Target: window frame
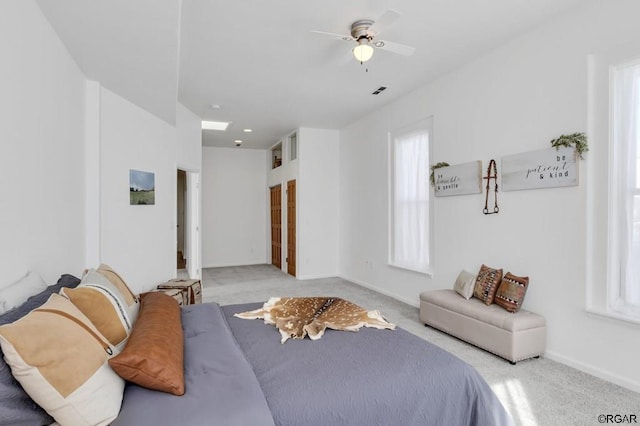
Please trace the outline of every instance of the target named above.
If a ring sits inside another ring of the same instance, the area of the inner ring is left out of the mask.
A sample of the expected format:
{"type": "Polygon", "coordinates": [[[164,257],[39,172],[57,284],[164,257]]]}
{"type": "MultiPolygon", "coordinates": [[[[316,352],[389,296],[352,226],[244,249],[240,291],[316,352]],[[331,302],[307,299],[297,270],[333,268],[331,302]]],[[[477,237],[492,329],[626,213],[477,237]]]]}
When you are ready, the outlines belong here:
{"type": "Polygon", "coordinates": [[[433,189],[429,183],[429,178],[428,171],[432,156],[434,142],[433,121],[433,117],[427,117],[389,132],[388,133],[388,248],[388,262],[389,266],[422,274],[433,277],[434,255],[433,232],[434,228],[433,213],[433,206],[434,194],[433,189]],[[395,140],[399,138],[420,131],[425,131],[427,134],[427,161],[426,168],[427,172],[424,177],[426,183],[428,188],[427,193],[427,242],[428,261],[425,268],[420,268],[396,262],[395,257],[395,178],[395,140]]]}
{"type": "Polygon", "coordinates": [[[584,302],[585,310],[590,316],[607,321],[620,321],[628,325],[640,328],[640,318],[612,308],[611,299],[615,289],[615,269],[612,268],[613,260],[618,254],[611,238],[610,225],[612,214],[611,208],[613,196],[611,159],[613,155],[613,125],[613,75],[612,70],[616,67],[633,62],[630,58],[640,58],[640,41],[636,41],[592,53],[587,56],[587,133],[591,142],[586,160],[586,193],[584,217],[586,250],[583,277],[586,289],[584,302]]]}
{"type": "MultiPolygon", "coordinates": [[[[625,284],[623,280],[623,253],[622,244],[628,236],[623,234],[622,226],[619,219],[622,210],[626,210],[625,204],[636,196],[640,196],[640,186],[637,178],[638,166],[636,161],[626,175],[636,174],[635,185],[622,193],[621,178],[615,172],[620,165],[619,142],[616,131],[616,111],[618,87],[617,74],[619,70],[629,67],[640,67],[640,54],[628,59],[609,64],[609,115],[609,158],[607,162],[609,171],[608,200],[607,235],[608,245],[607,256],[606,313],[613,317],[640,324],[640,305],[630,304],[625,297],[625,284]]],[[[633,223],[631,223],[630,232],[633,232],[633,223]]],[[[632,214],[636,211],[632,208],[632,214]]]]}

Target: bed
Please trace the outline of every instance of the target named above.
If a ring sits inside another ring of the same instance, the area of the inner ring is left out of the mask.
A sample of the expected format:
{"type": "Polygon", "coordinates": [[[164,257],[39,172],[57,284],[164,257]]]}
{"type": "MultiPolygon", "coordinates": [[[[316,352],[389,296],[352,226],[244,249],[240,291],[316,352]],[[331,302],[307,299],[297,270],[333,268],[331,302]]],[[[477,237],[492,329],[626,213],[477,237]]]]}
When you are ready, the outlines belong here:
{"type": "MultiPolygon", "coordinates": [[[[320,340],[290,340],[281,345],[279,330],[260,321],[235,318],[233,314],[259,308],[261,303],[224,306],[207,303],[182,307],[180,313],[184,335],[184,374],[186,394],[177,396],[127,383],[119,415],[111,424],[115,426],[132,425],[306,425],[512,425],[512,420],[488,385],[475,369],[449,353],[401,329],[392,330],[361,329],[358,333],[328,330],[320,340]]],[[[7,377],[8,367],[0,361],[0,425],[33,425],[50,424],[53,420],[22,392],[18,383],[7,377]]],[[[47,299],[47,295],[39,295],[8,317],[0,317],[0,323],[10,322],[47,299]]],[[[67,275],[55,286],[48,288],[49,293],[59,291],[60,287],[77,285],[77,279],[67,275]]]]}
{"type": "Polygon", "coordinates": [[[185,379],[187,391],[182,398],[160,393],[129,384],[126,388],[122,409],[114,425],[145,425],[168,424],[167,419],[184,417],[179,424],[262,425],[488,425],[511,425],[512,421],[491,389],[475,369],[447,352],[401,329],[391,330],[362,329],[357,333],[328,330],[319,341],[291,340],[281,345],[278,330],[259,321],[249,321],[233,317],[235,313],[257,309],[261,303],[221,306],[214,304],[193,305],[182,308],[183,327],[185,331],[185,379]]]}

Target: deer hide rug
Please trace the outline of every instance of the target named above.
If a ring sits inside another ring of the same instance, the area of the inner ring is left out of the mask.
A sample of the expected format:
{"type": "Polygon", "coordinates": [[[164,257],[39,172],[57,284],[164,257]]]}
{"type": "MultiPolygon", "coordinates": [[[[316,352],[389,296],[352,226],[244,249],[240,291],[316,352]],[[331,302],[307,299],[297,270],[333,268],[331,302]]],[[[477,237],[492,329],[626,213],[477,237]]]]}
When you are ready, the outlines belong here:
{"type": "Polygon", "coordinates": [[[363,326],[380,329],[394,329],[395,325],[387,322],[377,310],[368,311],[346,300],[338,298],[316,297],[282,298],[272,296],[260,309],[234,314],[237,318],[250,319],[264,319],[264,323],[275,325],[281,334],[281,343],[285,343],[289,338],[302,339],[307,335],[313,340],[320,339],[327,327],[334,330],[357,331],[363,326]]]}

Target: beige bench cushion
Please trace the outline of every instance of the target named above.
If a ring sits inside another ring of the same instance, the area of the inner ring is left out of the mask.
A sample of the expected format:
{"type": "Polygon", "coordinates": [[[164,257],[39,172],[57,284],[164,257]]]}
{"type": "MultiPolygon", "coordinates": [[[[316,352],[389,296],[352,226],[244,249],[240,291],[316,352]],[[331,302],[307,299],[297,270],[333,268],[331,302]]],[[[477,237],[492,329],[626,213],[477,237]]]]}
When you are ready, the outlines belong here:
{"type": "Polygon", "coordinates": [[[545,318],[540,315],[522,309],[516,313],[511,313],[499,306],[494,304],[488,306],[478,299],[472,298],[468,300],[465,299],[454,291],[449,289],[426,291],[420,294],[420,300],[431,303],[491,325],[513,332],[525,330],[545,326],[545,318]]]}

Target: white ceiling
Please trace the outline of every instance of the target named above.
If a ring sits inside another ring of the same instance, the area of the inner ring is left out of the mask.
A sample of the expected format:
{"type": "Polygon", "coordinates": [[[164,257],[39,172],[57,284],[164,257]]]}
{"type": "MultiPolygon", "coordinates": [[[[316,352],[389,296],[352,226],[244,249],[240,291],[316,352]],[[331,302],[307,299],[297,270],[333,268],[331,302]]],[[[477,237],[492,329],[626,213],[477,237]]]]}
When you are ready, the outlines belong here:
{"type": "Polygon", "coordinates": [[[227,132],[203,131],[203,145],[232,147],[235,139],[242,139],[245,148],[267,148],[296,127],[340,128],[456,67],[482,55],[585,0],[325,0],[319,1],[281,0],[36,0],[69,51],[88,78],[100,81],[103,86],[139,105],[167,122],[174,124],[176,99],[203,119],[232,121],[227,132]],[[372,60],[361,66],[350,54],[351,43],[310,33],[314,30],[348,34],[353,21],[364,18],[375,20],[390,8],[403,14],[393,26],[381,32],[380,38],[416,47],[414,56],[406,57],[378,50],[372,60]],[[376,97],[371,93],[381,85],[389,87],[376,97]],[[244,127],[253,129],[253,133],[243,133],[244,127]],[[210,108],[212,104],[220,105],[219,109],[210,108]]]}

